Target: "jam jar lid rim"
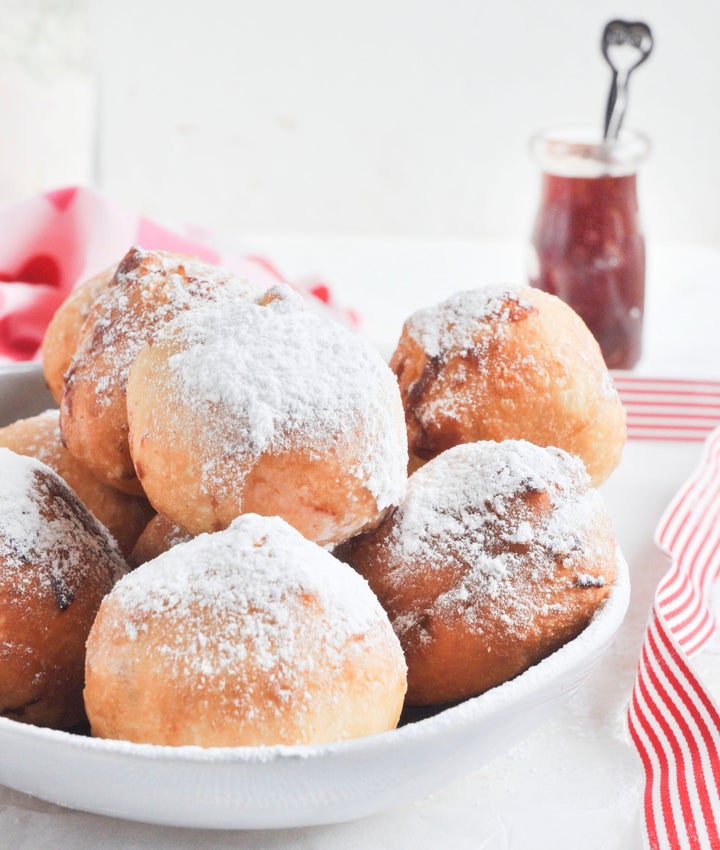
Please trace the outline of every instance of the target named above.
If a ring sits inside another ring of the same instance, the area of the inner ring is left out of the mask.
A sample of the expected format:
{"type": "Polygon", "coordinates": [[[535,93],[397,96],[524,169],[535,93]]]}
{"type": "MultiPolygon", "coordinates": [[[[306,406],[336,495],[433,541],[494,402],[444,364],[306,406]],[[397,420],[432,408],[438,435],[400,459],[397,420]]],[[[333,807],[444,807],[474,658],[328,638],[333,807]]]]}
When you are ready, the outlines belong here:
{"type": "Polygon", "coordinates": [[[630,173],[647,158],[650,150],[650,142],[647,136],[638,131],[627,129],[620,130],[619,139],[608,142],[603,140],[599,128],[579,125],[566,125],[543,130],[535,134],[530,141],[530,149],[535,159],[547,170],[563,173],[574,170],[569,165],[573,161],[577,164],[585,162],[588,166],[593,167],[600,173],[630,173]]]}

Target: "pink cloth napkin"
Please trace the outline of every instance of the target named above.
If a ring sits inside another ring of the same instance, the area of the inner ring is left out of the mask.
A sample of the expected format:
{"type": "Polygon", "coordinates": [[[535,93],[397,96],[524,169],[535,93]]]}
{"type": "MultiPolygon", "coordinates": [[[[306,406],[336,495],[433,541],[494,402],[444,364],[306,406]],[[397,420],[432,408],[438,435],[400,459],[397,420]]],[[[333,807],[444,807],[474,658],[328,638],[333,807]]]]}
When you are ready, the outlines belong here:
{"type": "MultiPolygon", "coordinates": [[[[47,325],[58,307],[76,285],[119,260],[132,245],[187,254],[226,268],[265,285],[288,282],[267,258],[256,256],[234,256],[216,251],[208,241],[200,241],[166,229],[147,219],[130,213],[114,204],[92,189],[80,187],[69,187],[41,195],[0,210],[0,363],[36,358],[47,325]]],[[[345,323],[357,324],[357,316],[337,305],[329,288],[321,281],[310,284],[292,283],[296,289],[345,323]]]]}

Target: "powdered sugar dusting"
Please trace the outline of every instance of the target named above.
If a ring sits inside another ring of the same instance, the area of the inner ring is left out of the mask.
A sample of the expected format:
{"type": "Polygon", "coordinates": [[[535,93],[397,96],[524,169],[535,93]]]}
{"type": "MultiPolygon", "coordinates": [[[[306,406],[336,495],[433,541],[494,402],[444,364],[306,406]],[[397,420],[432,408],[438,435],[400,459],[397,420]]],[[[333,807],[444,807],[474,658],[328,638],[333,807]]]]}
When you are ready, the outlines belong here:
{"type": "Polygon", "coordinates": [[[89,570],[108,575],[112,583],[125,572],[125,565],[115,543],[106,530],[81,504],[63,481],[48,467],[34,458],[18,455],[8,449],[0,448],[0,471],[4,485],[0,489],[0,512],[3,518],[0,533],[0,577],[6,589],[12,587],[12,594],[21,601],[28,593],[52,593],[61,609],[70,604],[89,570]]]}
{"type": "Polygon", "coordinates": [[[319,616],[323,631],[323,660],[338,664],[355,639],[377,640],[378,636],[395,641],[386,616],[374,594],[360,576],[278,518],[247,514],[236,519],[226,531],[201,535],[148,562],[119,581],[110,597],[122,614],[126,636],[135,641],[151,619],[160,618],[169,639],[158,651],[168,665],[190,675],[221,676],[247,664],[264,671],[282,670],[281,679],[294,681],[321,659],[303,655],[303,631],[311,626],[309,619],[319,616]]]}
{"type": "MultiPolygon", "coordinates": [[[[540,448],[523,440],[462,444],[443,453],[412,475],[405,500],[397,511],[388,543],[391,563],[396,565],[390,580],[399,587],[423,582],[422,571],[452,569],[451,562],[456,564],[457,577],[451,588],[437,598],[434,609],[439,616],[462,614],[472,629],[476,612],[470,600],[496,600],[507,630],[521,636],[531,623],[547,582],[548,591],[557,567],[567,573],[567,586],[601,586],[602,577],[590,575],[593,564],[602,567],[603,557],[593,551],[593,528],[605,512],[599,495],[589,487],[589,479],[581,461],[557,448],[540,448]]],[[[406,616],[398,632],[417,627],[417,622],[406,616]]]]}
{"type": "Polygon", "coordinates": [[[91,308],[87,322],[81,334],[77,352],[67,376],[68,386],[80,377],[93,385],[98,404],[108,406],[113,388],[125,386],[129,369],[139,350],[153,339],[158,330],[178,313],[198,304],[225,299],[259,299],[265,291],[263,287],[215,266],[160,251],[147,251],[133,247],[121,263],[108,289],[101,294],[91,308]]]}
{"type": "Polygon", "coordinates": [[[604,575],[596,576],[584,573],[582,573],[577,575],[576,584],[580,587],[603,587],[605,583],[604,575]]]}
{"type": "Polygon", "coordinates": [[[601,373],[601,383],[600,388],[603,398],[610,400],[619,400],[619,395],[616,387],[609,370],[603,369],[601,373]]]}
{"type": "Polygon", "coordinates": [[[512,317],[512,307],[530,311],[535,308],[529,300],[523,297],[520,288],[506,285],[497,285],[456,293],[439,305],[416,312],[406,322],[406,330],[421,346],[429,358],[438,357],[450,350],[459,353],[467,353],[477,345],[480,332],[485,329],[488,323],[492,322],[496,332],[502,332],[502,328],[512,317]]]}
{"type": "Polygon", "coordinates": [[[159,339],[174,337],[181,342],[181,350],[169,357],[170,391],[202,416],[211,404],[220,408],[207,429],[207,438],[219,441],[203,472],[212,481],[215,463],[226,463],[226,458],[241,455],[252,460],[268,451],[276,453],[299,446],[321,455],[332,447],[358,459],[353,474],[366,484],[381,509],[398,502],[404,491],[406,477],[407,443],[401,399],[396,379],[377,351],[360,337],[334,322],[301,309],[300,301],[283,296],[262,306],[248,302],[230,307],[197,309],[181,315],[167,327],[159,339]]]}

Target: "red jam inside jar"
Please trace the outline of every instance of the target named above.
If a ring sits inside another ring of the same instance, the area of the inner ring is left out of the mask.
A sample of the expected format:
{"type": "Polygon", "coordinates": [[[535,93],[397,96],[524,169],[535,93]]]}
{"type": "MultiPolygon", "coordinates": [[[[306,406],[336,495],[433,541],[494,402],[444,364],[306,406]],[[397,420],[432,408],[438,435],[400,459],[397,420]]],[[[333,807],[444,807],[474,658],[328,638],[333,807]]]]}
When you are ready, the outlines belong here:
{"type": "Polygon", "coordinates": [[[543,169],[541,198],[532,237],[533,254],[530,272],[530,284],[562,298],[581,316],[599,343],[607,366],[613,369],[631,369],[641,355],[645,281],[645,244],[640,225],[636,185],[637,167],[647,154],[648,144],[643,137],[631,133],[622,134],[617,142],[605,143],[588,141],[587,131],[577,130],[543,134],[533,141],[533,150],[543,169]]]}

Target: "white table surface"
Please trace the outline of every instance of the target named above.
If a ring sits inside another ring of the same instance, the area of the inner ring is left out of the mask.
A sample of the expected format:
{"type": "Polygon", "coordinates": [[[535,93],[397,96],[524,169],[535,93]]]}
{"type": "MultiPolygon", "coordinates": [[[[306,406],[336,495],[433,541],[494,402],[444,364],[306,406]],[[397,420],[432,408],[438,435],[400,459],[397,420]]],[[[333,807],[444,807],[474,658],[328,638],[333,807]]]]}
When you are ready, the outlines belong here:
{"type": "MultiPolygon", "coordinates": [[[[630,564],[633,592],[628,616],[612,649],[587,683],[551,721],[503,755],[430,798],[353,823],[269,832],[195,831],[145,825],[63,809],[6,788],[0,788],[0,848],[110,848],[174,848],[319,848],[385,848],[389,850],[430,847],[517,850],[529,848],[628,850],[641,847],[642,770],[625,728],[625,713],[653,591],[668,565],[664,556],[653,547],[652,536],[663,509],[700,459],[701,444],[630,442],[618,470],[603,488],[622,548],[630,564]]],[[[523,246],[509,243],[284,237],[247,234],[240,244],[270,257],[290,279],[315,274],[328,281],[338,301],[357,308],[364,318],[364,331],[389,356],[405,317],[416,308],[432,303],[457,290],[484,283],[525,279],[523,246]]],[[[716,328],[720,314],[720,251],[692,246],[650,246],[645,353],[638,372],[663,376],[720,378],[720,343],[716,328]]],[[[709,647],[696,662],[713,693],[720,694],[720,648],[709,647]]]]}

